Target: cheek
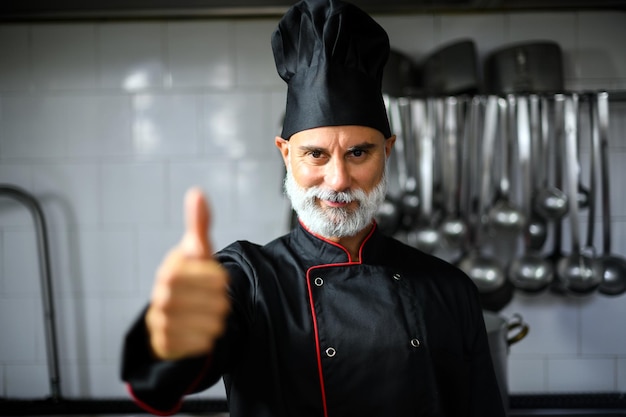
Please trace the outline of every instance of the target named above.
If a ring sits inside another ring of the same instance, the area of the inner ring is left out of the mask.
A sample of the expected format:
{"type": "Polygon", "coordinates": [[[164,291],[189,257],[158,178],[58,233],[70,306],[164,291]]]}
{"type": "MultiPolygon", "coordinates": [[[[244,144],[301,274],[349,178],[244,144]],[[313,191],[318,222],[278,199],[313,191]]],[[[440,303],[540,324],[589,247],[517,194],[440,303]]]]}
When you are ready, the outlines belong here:
{"type": "Polygon", "coordinates": [[[291,163],[291,171],[296,183],[302,187],[307,188],[313,186],[319,185],[323,179],[323,173],[320,167],[311,166],[306,164],[300,163],[291,163]]]}
{"type": "Polygon", "coordinates": [[[372,168],[368,169],[365,169],[355,173],[353,178],[357,182],[359,187],[367,191],[370,191],[379,184],[383,176],[383,170],[376,168],[372,168]]]}

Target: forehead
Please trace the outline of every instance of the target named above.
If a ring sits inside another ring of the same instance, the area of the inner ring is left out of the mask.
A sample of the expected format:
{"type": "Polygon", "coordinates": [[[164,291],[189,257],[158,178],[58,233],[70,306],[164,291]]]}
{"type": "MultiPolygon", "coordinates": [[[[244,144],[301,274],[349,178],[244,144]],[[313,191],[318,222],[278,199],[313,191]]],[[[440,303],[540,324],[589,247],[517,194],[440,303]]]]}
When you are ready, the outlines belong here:
{"type": "Polygon", "coordinates": [[[369,127],[348,125],[346,126],[326,126],[309,129],[298,132],[291,136],[290,143],[294,145],[318,146],[323,147],[344,146],[348,147],[361,143],[367,143],[380,144],[384,143],[384,135],[378,130],[369,127]]]}

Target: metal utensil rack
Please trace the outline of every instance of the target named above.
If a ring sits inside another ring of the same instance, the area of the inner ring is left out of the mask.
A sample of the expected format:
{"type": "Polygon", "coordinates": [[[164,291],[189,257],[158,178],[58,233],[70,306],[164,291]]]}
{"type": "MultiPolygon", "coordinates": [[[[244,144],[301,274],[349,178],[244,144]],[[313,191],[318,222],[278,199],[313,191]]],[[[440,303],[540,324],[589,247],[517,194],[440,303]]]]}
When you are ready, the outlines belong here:
{"type": "Polygon", "coordinates": [[[0,197],[8,197],[21,203],[28,209],[32,216],[34,222],[37,242],[42,295],[46,344],[47,358],[50,382],[50,400],[54,402],[59,402],[62,397],[61,392],[58,354],[52,286],[48,237],[45,218],[40,204],[30,193],[18,187],[7,184],[0,184],[0,197]]]}

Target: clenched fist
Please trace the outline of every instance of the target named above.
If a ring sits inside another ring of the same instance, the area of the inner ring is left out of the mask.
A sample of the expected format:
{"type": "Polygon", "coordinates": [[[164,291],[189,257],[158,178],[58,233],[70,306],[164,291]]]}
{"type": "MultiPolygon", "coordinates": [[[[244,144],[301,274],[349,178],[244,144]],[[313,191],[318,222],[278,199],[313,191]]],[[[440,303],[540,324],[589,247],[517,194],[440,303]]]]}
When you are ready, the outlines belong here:
{"type": "Polygon", "coordinates": [[[158,269],[150,305],[145,318],[153,352],[159,359],[174,360],[210,352],[217,338],[223,334],[230,305],[227,289],[228,283],[228,274],[221,264],[212,258],[213,249],[208,237],[210,225],[210,214],[208,204],[199,189],[190,189],[185,196],[185,213],[186,231],[180,243],[170,251],[158,269]]]}

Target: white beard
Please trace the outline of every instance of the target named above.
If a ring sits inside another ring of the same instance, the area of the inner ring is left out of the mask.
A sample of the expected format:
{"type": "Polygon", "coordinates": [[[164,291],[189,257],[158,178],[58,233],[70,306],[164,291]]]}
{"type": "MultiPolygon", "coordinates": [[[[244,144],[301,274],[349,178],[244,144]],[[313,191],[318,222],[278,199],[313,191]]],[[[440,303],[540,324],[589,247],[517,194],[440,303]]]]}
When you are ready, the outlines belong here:
{"type": "Polygon", "coordinates": [[[353,236],[370,225],[380,205],[384,200],[387,189],[386,172],[380,181],[369,194],[361,189],[338,192],[317,187],[303,188],[297,184],[289,166],[284,181],[284,190],[300,220],[313,233],[328,238],[337,238],[353,236]],[[356,200],[359,206],[355,209],[350,209],[343,207],[328,207],[322,208],[317,200],[325,200],[333,202],[349,203],[356,200]]]}

